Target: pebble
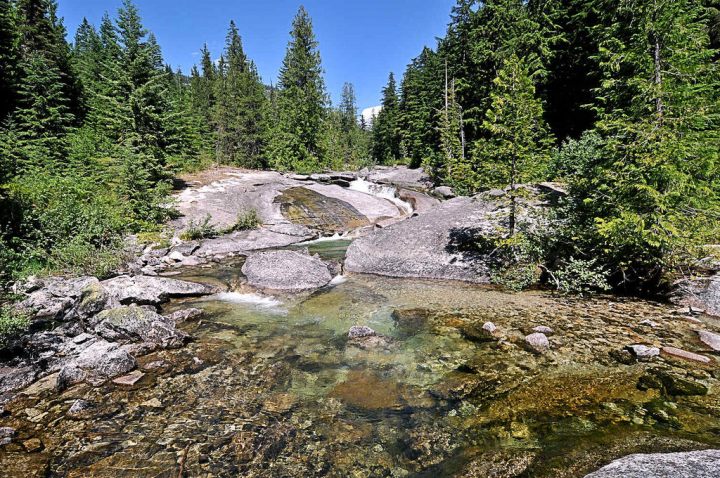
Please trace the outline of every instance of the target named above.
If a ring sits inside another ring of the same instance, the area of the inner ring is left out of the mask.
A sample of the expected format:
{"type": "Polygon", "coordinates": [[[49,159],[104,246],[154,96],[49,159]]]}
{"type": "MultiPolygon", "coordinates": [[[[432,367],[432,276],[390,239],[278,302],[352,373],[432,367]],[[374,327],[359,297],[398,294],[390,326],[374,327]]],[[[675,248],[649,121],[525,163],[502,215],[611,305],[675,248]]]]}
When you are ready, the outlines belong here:
{"type": "Polygon", "coordinates": [[[710,332],[705,330],[697,330],[700,341],[715,351],[720,351],[720,335],[715,333],[710,332]]]}
{"type": "Polygon", "coordinates": [[[10,443],[12,439],[16,432],[15,428],[7,427],[0,427],[0,446],[10,443]]]}
{"type": "Polygon", "coordinates": [[[92,404],[86,400],[78,399],[73,403],[67,413],[72,416],[73,415],[78,415],[92,407],[92,404]]]}
{"type": "Polygon", "coordinates": [[[365,326],[352,326],[348,333],[348,338],[352,339],[357,338],[367,337],[376,335],[376,332],[372,328],[365,326]]]}
{"type": "Polygon", "coordinates": [[[711,362],[711,359],[702,355],[697,354],[687,351],[673,347],[662,347],[662,353],[672,356],[683,359],[702,363],[707,364],[711,362]]]}
{"type": "Polygon", "coordinates": [[[37,438],[31,438],[31,439],[24,441],[22,444],[27,453],[31,453],[35,452],[40,451],[44,448],[44,446],[41,440],[37,438]]]}
{"type": "Polygon", "coordinates": [[[482,327],[482,330],[486,331],[487,333],[492,334],[497,330],[497,328],[494,323],[490,322],[485,322],[482,327]]]}
{"type": "Polygon", "coordinates": [[[659,326],[657,323],[649,319],[645,319],[639,323],[639,325],[653,327],[651,328],[655,328],[659,326]]]}
{"type": "Polygon", "coordinates": [[[131,386],[136,384],[139,380],[143,378],[145,374],[142,371],[137,370],[126,375],[116,378],[112,380],[114,384],[122,385],[131,386]]]}
{"type": "Polygon", "coordinates": [[[533,332],[540,333],[547,335],[551,335],[555,332],[554,331],[551,327],[540,325],[542,326],[537,326],[533,328],[533,332]]]}

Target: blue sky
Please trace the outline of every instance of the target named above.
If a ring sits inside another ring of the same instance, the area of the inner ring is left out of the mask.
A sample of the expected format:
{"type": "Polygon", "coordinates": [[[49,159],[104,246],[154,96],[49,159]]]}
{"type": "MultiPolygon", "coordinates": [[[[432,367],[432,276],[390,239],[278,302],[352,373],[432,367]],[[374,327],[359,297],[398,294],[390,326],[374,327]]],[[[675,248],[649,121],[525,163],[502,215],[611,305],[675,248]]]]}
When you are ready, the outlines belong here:
{"type": "MultiPolygon", "coordinates": [[[[246,52],[256,62],[265,83],[275,82],[288,40],[291,22],[300,4],[304,4],[312,17],[326,73],[326,82],[334,103],[338,102],[342,84],[348,80],[355,85],[359,109],[379,104],[381,90],[391,70],[400,77],[411,59],[419,54],[424,45],[435,47],[435,38],[444,34],[453,0],[179,0],[135,0],[147,28],[154,32],[162,48],[166,62],[187,72],[199,59],[199,50],[206,42],[216,58],[220,56],[229,20],[234,19],[242,35],[246,52]]],[[[97,26],[104,12],[108,11],[113,17],[122,0],[59,0],[59,14],[63,17],[71,39],[83,16],[97,26]]]]}

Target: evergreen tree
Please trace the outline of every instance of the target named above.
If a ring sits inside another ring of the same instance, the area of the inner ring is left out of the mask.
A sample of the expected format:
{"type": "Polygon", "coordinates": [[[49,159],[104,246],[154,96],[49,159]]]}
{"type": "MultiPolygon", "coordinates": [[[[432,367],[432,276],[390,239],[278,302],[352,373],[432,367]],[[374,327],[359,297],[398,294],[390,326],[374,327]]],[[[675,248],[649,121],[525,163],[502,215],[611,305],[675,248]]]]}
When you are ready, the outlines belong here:
{"type": "Polygon", "coordinates": [[[343,86],[340,107],[340,111],[342,115],[342,126],[344,133],[349,134],[355,128],[357,127],[357,111],[356,98],[353,84],[345,82],[343,86]]]}
{"type": "Polygon", "coordinates": [[[438,54],[429,48],[425,48],[419,57],[413,60],[406,71],[402,83],[398,118],[401,154],[410,160],[411,167],[416,167],[422,164],[436,164],[435,171],[443,169],[440,151],[440,139],[437,128],[438,120],[438,114],[444,106],[444,62],[438,54]]]}
{"type": "Polygon", "coordinates": [[[440,116],[439,130],[442,149],[442,163],[446,167],[438,172],[431,164],[427,169],[429,175],[437,182],[445,179],[448,183],[456,186],[465,184],[472,183],[472,170],[466,156],[466,150],[462,110],[457,100],[455,84],[455,80],[449,81],[446,77],[445,96],[445,104],[440,116]]]}
{"type": "Polygon", "coordinates": [[[321,143],[322,131],[325,118],[327,99],[318,45],[313,32],[311,20],[306,10],[301,6],[293,22],[291,37],[279,76],[277,96],[276,121],[270,139],[270,158],[272,167],[282,170],[313,171],[325,166],[321,143]]]}
{"type": "Polygon", "coordinates": [[[483,127],[489,139],[477,141],[475,153],[477,183],[482,187],[504,187],[509,185],[512,204],[510,223],[510,234],[514,234],[515,224],[516,184],[544,179],[550,157],[550,148],[553,141],[544,123],[542,104],[537,97],[531,74],[526,63],[516,56],[510,56],[499,71],[490,97],[491,105],[487,112],[483,127]]]}
{"type": "Polygon", "coordinates": [[[227,37],[226,46],[222,68],[218,73],[220,78],[217,85],[213,115],[217,130],[216,147],[218,161],[252,168],[264,167],[265,116],[267,105],[264,89],[254,64],[249,60],[244,52],[240,36],[234,22],[231,22],[227,37]]]}
{"type": "Polygon", "coordinates": [[[585,166],[584,174],[571,183],[575,206],[573,210],[574,233],[585,254],[600,258],[615,274],[616,283],[626,286],[654,284],[670,266],[686,262],[694,248],[718,236],[718,184],[720,157],[718,64],[711,61],[715,52],[711,48],[704,9],[697,1],[687,0],[637,2],[622,0],[611,8],[606,3],[607,26],[597,33],[601,36],[600,63],[603,73],[602,86],[598,91],[598,131],[604,136],[603,156],[585,166]]]}
{"type": "Polygon", "coordinates": [[[19,43],[19,34],[15,9],[12,0],[0,0],[0,99],[0,127],[15,107],[17,99],[17,88],[19,81],[20,70],[19,43]]]}
{"type": "Polygon", "coordinates": [[[16,132],[20,169],[26,171],[37,168],[57,171],[61,170],[67,152],[65,138],[71,127],[74,119],[68,105],[69,101],[65,94],[60,72],[56,65],[41,52],[30,51],[22,61],[23,78],[20,84],[18,107],[14,115],[12,127],[16,132]]]}
{"type": "Polygon", "coordinates": [[[399,116],[399,106],[397,90],[394,74],[390,73],[387,84],[383,90],[382,108],[373,123],[373,156],[376,162],[382,164],[390,164],[400,159],[400,142],[398,118],[399,116]]]}

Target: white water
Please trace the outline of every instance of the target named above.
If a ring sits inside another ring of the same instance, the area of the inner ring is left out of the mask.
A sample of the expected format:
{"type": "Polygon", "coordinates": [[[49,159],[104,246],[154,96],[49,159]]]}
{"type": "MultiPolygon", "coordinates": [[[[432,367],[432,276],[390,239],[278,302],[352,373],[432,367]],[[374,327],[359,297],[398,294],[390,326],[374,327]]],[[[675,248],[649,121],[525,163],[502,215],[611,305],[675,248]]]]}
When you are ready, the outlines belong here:
{"type": "Polygon", "coordinates": [[[396,197],[396,187],[373,183],[362,178],[359,178],[349,183],[349,189],[365,193],[377,197],[386,199],[394,203],[404,214],[412,214],[413,210],[412,206],[408,203],[396,197]]]}
{"type": "Polygon", "coordinates": [[[272,297],[259,295],[254,293],[225,292],[216,294],[214,298],[221,301],[239,304],[247,304],[262,308],[272,308],[279,307],[283,303],[272,297]]]}

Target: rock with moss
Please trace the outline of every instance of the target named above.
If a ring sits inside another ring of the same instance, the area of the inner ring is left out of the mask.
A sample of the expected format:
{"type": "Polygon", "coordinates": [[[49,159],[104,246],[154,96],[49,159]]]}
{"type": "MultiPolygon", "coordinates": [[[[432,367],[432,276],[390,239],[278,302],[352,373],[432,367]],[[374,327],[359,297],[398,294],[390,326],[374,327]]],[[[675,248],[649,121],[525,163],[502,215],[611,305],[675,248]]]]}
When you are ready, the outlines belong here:
{"type": "Polygon", "coordinates": [[[62,367],[57,378],[56,388],[61,391],[77,383],[85,381],[94,384],[101,384],[107,380],[126,373],[136,367],[137,363],[134,357],[128,352],[127,348],[115,343],[100,340],[91,344],[81,352],[79,356],[62,367]]]}

